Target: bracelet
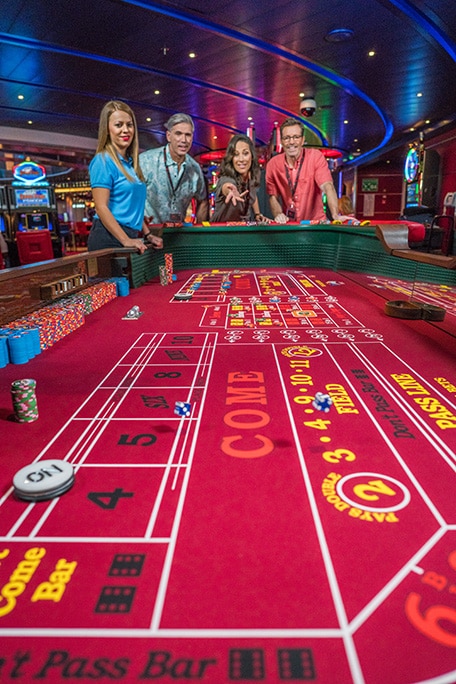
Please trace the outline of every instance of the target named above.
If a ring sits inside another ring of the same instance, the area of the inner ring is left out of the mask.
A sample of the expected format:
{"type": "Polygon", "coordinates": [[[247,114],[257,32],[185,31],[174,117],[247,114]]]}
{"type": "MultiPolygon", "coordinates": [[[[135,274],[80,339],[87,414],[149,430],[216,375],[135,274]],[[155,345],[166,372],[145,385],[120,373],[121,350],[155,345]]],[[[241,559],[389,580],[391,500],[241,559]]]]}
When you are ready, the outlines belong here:
{"type": "Polygon", "coordinates": [[[261,218],[264,216],[260,213],[258,213],[254,215],[254,217],[255,219],[260,218],[261,218]]]}

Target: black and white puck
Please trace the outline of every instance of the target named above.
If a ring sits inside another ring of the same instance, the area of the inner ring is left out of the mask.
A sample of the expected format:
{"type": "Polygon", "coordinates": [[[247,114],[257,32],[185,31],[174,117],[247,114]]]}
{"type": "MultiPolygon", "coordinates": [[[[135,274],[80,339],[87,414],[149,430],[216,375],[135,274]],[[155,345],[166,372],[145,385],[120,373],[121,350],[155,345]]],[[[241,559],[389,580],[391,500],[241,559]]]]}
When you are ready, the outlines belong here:
{"type": "Polygon", "coordinates": [[[69,490],[74,485],[74,469],[68,462],[56,459],[37,461],[22,468],[15,474],[13,480],[14,492],[17,497],[27,501],[41,501],[59,496],[69,490]]]}

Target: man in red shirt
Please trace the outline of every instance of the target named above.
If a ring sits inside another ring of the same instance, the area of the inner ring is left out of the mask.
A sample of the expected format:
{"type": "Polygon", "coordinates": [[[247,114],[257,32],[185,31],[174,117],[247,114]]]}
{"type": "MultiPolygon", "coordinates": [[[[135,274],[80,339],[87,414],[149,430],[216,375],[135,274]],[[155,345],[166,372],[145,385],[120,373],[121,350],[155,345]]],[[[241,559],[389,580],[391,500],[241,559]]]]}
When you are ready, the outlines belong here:
{"type": "Polygon", "coordinates": [[[270,205],[273,217],[276,223],[284,224],[289,221],[298,222],[305,220],[327,222],[322,200],[322,193],[326,193],[327,203],[333,220],[339,219],[338,200],[328,165],[324,156],[317,148],[304,148],[304,125],[299,121],[291,118],[285,120],[281,126],[281,141],[284,153],[271,158],[266,167],[266,190],[270,200],[270,205]]]}

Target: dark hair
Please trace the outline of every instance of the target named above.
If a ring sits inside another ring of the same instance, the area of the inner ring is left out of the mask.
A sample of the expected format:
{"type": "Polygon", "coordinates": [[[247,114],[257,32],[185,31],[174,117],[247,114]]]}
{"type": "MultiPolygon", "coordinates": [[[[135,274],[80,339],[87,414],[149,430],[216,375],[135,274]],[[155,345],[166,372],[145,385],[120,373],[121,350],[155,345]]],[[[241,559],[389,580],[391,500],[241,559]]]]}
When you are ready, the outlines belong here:
{"type": "Polygon", "coordinates": [[[295,126],[299,126],[301,128],[301,132],[304,137],[305,133],[305,127],[302,121],[292,118],[288,118],[281,124],[280,129],[281,138],[283,135],[283,129],[287,127],[295,126]]]}
{"type": "Polygon", "coordinates": [[[237,142],[245,142],[249,147],[251,153],[252,159],[250,170],[250,176],[255,186],[259,186],[260,180],[260,169],[256,152],[253,142],[246,134],[235,134],[230,140],[227,147],[225,155],[221,163],[220,170],[220,176],[228,176],[233,178],[237,183],[241,181],[241,176],[235,169],[233,163],[233,158],[235,153],[237,142]]]}

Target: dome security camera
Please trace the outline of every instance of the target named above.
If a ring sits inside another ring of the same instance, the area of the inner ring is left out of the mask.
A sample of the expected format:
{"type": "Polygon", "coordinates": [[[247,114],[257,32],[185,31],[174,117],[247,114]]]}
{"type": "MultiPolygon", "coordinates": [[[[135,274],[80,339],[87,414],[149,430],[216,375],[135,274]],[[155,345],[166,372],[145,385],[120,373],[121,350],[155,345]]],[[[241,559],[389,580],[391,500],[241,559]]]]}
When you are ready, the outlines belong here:
{"type": "Polygon", "coordinates": [[[305,97],[300,104],[300,111],[302,115],[308,118],[313,116],[315,112],[317,107],[315,99],[309,97],[305,97]]]}

